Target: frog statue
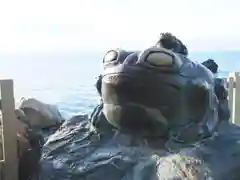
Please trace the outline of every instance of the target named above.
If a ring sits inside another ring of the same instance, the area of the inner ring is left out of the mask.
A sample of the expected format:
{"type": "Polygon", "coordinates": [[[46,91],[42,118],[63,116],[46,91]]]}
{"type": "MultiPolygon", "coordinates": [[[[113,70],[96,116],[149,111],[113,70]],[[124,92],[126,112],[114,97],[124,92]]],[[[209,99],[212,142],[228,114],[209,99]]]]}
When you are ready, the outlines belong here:
{"type": "Polygon", "coordinates": [[[214,90],[214,77],[210,70],[201,64],[192,61],[183,55],[161,47],[152,47],[140,52],[130,52],[121,49],[109,50],[103,58],[103,73],[98,83],[97,88],[101,98],[101,102],[90,116],[78,115],[63,123],[61,127],[48,139],[42,150],[42,155],[39,165],[39,180],[46,180],[174,180],[235,180],[240,179],[240,127],[218,117],[218,99],[214,90]]]}

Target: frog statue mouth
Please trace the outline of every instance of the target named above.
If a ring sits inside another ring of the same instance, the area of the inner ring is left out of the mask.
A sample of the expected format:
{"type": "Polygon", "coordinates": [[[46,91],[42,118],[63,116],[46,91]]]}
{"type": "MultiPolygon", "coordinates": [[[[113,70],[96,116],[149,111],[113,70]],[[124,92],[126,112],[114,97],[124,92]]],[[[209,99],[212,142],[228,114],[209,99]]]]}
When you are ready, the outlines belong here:
{"type": "Polygon", "coordinates": [[[179,57],[168,50],[162,49],[155,49],[151,48],[141,53],[132,53],[121,50],[111,51],[112,55],[107,54],[104,59],[104,72],[102,77],[101,90],[101,95],[103,103],[103,112],[108,122],[120,130],[134,134],[140,134],[146,136],[168,136],[171,130],[178,129],[194,122],[197,124],[203,121],[209,116],[208,109],[210,108],[209,103],[209,82],[207,77],[208,71],[202,66],[196,65],[189,60],[183,57],[179,57]],[[195,73],[201,71],[206,71],[204,75],[200,76],[195,73]]]}
{"type": "MultiPolygon", "coordinates": [[[[126,75],[120,74],[116,74],[112,75],[103,77],[102,89],[103,111],[107,117],[107,119],[112,125],[125,131],[138,134],[140,132],[147,135],[149,130],[153,134],[158,134],[165,135],[168,127],[166,118],[162,114],[163,111],[165,116],[169,116],[170,114],[169,107],[171,102],[167,102],[167,99],[149,86],[132,82],[135,82],[135,80],[126,75]],[[105,79],[109,78],[110,76],[120,80],[117,82],[105,82],[105,79]],[[157,98],[163,99],[160,103],[155,103],[157,102],[153,100],[157,98]],[[150,87],[151,91],[148,91],[150,87]]],[[[172,88],[167,86],[165,90],[169,89],[169,91],[177,91],[174,89],[170,90],[172,88]]]]}

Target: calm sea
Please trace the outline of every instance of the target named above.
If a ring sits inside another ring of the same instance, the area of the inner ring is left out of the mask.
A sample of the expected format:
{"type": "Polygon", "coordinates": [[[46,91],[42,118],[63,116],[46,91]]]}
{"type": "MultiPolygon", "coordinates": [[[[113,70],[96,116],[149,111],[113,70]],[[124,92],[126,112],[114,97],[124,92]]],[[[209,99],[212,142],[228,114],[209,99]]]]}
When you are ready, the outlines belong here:
{"type": "MultiPolygon", "coordinates": [[[[61,112],[67,117],[79,113],[90,113],[94,107],[99,102],[99,98],[94,86],[97,76],[101,73],[102,69],[101,62],[102,64],[102,53],[78,53],[66,54],[62,53],[56,54],[48,54],[11,55],[0,55],[0,78],[10,78],[14,79],[15,91],[15,98],[17,102],[23,97],[27,98],[32,97],[36,98],[44,102],[57,105],[61,112]]],[[[240,58],[240,53],[237,54],[231,53],[226,56],[226,54],[216,53],[197,53],[190,55],[194,60],[203,61],[209,57],[217,59],[221,70],[220,76],[226,76],[229,71],[237,70],[239,65],[240,70],[240,63],[237,63],[237,58],[240,58]],[[232,64],[234,61],[235,65],[232,64]]]]}

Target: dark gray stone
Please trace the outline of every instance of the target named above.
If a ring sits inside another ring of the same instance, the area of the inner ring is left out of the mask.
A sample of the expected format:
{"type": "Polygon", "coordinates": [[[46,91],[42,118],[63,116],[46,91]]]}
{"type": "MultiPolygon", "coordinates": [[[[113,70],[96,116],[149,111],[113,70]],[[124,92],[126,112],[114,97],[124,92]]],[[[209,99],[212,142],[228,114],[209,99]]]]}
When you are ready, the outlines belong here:
{"type": "Polygon", "coordinates": [[[97,107],[89,118],[85,116],[77,116],[63,123],[59,130],[55,134],[51,135],[44,146],[40,163],[40,180],[97,180],[101,179],[110,180],[216,180],[235,180],[240,179],[240,128],[227,121],[221,121],[218,116],[218,110],[219,102],[214,90],[214,78],[211,72],[202,65],[191,61],[182,55],[174,54],[163,49],[149,49],[144,52],[132,54],[125,51],[117,50],[119,58],[109,59],[104,65],[104,72],[100,78],[102,88],[98,90],[102,98],[102,104],[97,107]],[[159,66],[164,59],[165,52],[176,58],[172,66],[165,67],[159,66]],[[149,64],[143,56],[155,52],[159,53],[156,59],[149,64]]]}

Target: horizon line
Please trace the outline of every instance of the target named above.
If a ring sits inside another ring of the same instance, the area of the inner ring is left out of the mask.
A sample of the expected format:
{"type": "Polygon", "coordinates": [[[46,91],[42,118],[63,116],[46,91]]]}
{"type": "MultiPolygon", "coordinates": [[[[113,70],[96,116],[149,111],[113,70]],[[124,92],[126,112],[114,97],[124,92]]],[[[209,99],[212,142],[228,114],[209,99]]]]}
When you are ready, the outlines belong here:
{"type": "MultiPolygon", "coordinates": [[[[76,51],[78,50],[68,51],[61,51],[63,50],[55,51],[38,51],[26,52],[28,51],[22,52],[1,52],[0,50],[0,55],[25,55],[44,54],[77,54],[88,54],[93,53],[95,54],[102,53],[100,54],[105,53],[111,49],[107,49],[109,50],[84,50],[76,51]]],[[[228,50],[198,50],[190,51],[189,55],[191,55],[193,53],[216,53],[223,52],[227,53],[231,52],[232,53],[236,52],[240,52],[240,49],[232,49],[228,50]]],[[[135,51],[139,51],[139,50],[127,48],[124,50],[135,51]]],[[[111,48],[114,49],[116,48],[111,48]]]]}

